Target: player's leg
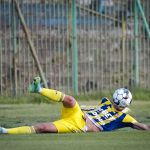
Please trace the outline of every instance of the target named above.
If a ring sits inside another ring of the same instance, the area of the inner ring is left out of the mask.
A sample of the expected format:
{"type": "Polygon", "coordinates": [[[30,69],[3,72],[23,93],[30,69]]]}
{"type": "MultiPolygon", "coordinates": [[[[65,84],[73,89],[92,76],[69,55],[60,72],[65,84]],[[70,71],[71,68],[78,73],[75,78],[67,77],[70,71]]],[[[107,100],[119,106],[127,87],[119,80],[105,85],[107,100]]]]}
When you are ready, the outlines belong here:
{"type": "Polygon", "coordinates": [[[75,100],[72,96],[66,95],[63,93],[59,91],[53,89],[43,88],[42,88],[40,83],[41,81],[40,77],[35,77],[33,80],[32,84],[29,87],[29,91],[32,92],[38,93],[42,95],[47,97],[48,98],[53,101],[60,102],[62,102],[65,108],[66,107],[71,108],[75,106],[76,101],[75,100]]]}
{"type": "Polygon", "coordinates": [[[3,134],[25,134],[40,133],[56,133],[58,132],[57,129],[53,123],[49,122],[50,123],[42,123],[32,126],[25,126],[13,128],[6,128],[0,127],[0,133],[3,134]]]}
{"type": "MultiPolygon", "coordinates": [[[[60,102],[60,100],[63,104],[64,108],[73,108],[76,104],[76,102],[74,98],[70,96],[63,94],[62,92],[51,89],[43,88],[41,87],[40,82],[41,81],[40,77],[35,77],[33,81],[29,88],[30,93],[31,92],[35,92],[39,93],[44,96],[45,96],[54,101],[60,102]]],[[[17,134],[23,134],[40,133],[57,133],[57,129],[55,125],[52,123],[44,123],[33,126],[25,126],[13,128],[10,128],[8,129],[0,127],[0,133],[17,134]]],[[[63,113],[65,111],[62,111],[62,116],[64,116],[63,113]]],[[[71,113],[66,113],[69,114],[70,114],[71,113]]],[[[71,115],[67,115],[69,116],[71,115]]]]}

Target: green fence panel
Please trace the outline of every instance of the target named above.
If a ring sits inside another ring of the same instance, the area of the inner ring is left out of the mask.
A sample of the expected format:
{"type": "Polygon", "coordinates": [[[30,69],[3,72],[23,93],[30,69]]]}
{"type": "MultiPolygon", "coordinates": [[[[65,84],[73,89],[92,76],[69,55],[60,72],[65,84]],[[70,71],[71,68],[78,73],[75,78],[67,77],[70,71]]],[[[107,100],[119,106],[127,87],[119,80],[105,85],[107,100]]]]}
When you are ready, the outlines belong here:
{"type": "Polygon", "coordinates": [[[27,88],[33,77],[41,74],[31,51],[31,46],[29,45],[29,41],[23,27],[18,13],[13,6],[13,2],[17,2],[22,15],[27,27],[28,32],[40,65],[48,86],[68,93],[89,94],[101,91],[114,89],[120,87],[126,86],[133,89],[137,83],[138,85],[136,86],[143,88],[150,88],[150,41],[148,33],[150,24],[150,16],[149,12],[150,8],[150,0],[138,1],[141,5],[140,9],[144,10],[141,15],[139,10],[135,15],[134,6],[136,0],[75,0],[0,0],[0,95],[20,95],[27,92],[27,88]],[[138,34],[135,34],[135,18],[138,14],[138,34]],[[137,73],[135,76],[135,65],[138,65],[137,73]],[[135,56],[135,52],[137,52],[138,60],[135,56]],[[135,48],[135,40],[138,41],[135,48]],[[74,13],[76,13],[76,18],[74,19],[74,13]],[[76,2],[74,7],[73,2],[76,2]],[[75,36],[78,37],[74,40],[75,36]],[[77,8],[74,10],[71,8],[77,8]],[[76,53],[74,54],[74,49],[76,53]],[[137,77],[139,81],[137,82],[137,77]]]}

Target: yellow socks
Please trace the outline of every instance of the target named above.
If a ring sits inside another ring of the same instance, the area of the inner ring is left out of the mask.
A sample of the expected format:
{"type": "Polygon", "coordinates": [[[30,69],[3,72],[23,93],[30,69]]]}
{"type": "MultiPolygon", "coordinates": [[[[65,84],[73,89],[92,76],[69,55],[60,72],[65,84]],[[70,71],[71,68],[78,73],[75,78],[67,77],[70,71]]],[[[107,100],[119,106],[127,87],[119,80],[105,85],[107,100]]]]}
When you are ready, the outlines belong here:
{"type": "Polygon", "coordinates": [[[63,101],[65,95],[61,92],[56,90],[44,88],[42,88],[39,93],[44,96],[45,96],[50,99],[54,101],[60,102],[58,101],[63,101]]]}
{"type": "Polygon", "coordinates": [[[6,130],[8,134],[30,134],[35,133],[35,131],[34,127],[30,126],[24,126],[20,127],[12,128],[6,129],[6,130]]]}

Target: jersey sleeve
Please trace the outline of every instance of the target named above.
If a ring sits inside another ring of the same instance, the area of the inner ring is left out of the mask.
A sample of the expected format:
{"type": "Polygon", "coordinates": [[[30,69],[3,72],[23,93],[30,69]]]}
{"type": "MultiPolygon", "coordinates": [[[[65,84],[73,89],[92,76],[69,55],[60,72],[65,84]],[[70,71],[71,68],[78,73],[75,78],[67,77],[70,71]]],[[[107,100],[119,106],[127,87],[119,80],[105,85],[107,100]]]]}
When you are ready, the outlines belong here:
{"type": "Polygon", "coordinates": [[[122,120],[118,128],[129,127],[133,128],[133,123],[137,122],[136,119],[135,119],[131,116],[128,114],[124,114],[126,113],[122,114],[125,115],[124,119],[122,120]]]}
{"type": "Polygon", "coordinates": [[[133,123],[137,122],[137,120],[133,118],[133,117],[128,114],[127,114],[123,120],[122,122],[127,123],[133,123]]]}

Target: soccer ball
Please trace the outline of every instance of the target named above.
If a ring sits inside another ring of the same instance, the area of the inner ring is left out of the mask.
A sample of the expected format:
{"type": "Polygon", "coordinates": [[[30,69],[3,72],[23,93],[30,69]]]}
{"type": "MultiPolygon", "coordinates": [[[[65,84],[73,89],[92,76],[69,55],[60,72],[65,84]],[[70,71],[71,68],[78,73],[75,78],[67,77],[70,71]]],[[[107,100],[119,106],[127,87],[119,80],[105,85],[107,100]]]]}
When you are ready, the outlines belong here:
{"type": "Polygon", "coordinates": [[[118,89],[114,92],[113,97],[113,102],[120,107],[124,108],[129,106],[132,100],[132,95],[130,91],[128,89],[124,88],[119,88],[121,89],[118,89]]]}

